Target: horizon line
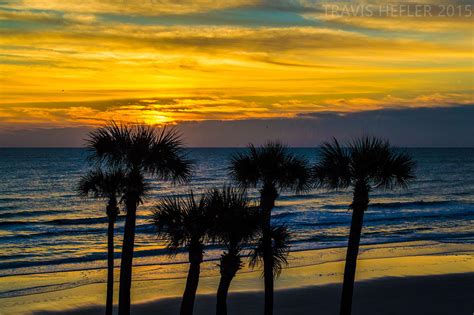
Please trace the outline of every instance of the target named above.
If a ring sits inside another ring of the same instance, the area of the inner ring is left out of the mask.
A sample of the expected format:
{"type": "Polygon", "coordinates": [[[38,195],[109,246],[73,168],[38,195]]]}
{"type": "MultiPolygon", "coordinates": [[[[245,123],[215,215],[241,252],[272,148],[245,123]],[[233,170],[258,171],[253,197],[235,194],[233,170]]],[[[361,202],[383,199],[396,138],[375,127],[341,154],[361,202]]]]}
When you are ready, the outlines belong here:
{"type": "MultiPolygon", "coordinates": [[[[474,146],[402,146],[392,145],[392,147],[396,148],[419,149],[474,149],[474,146]]],[[[57,146],[59,147],[51,146],[16,146],[4,147],[0,146],[0,149],[88,149],[84,146],[65,147],[57,146]]],[[[245,146],[184,146],[184,149],[243,149],[248,147],[247,145],[245,146]]],[[[312,149],[320,147],[320,145],[312,146],[295,146],[287,145],[288,148],[301,149],[312,149]]]]}

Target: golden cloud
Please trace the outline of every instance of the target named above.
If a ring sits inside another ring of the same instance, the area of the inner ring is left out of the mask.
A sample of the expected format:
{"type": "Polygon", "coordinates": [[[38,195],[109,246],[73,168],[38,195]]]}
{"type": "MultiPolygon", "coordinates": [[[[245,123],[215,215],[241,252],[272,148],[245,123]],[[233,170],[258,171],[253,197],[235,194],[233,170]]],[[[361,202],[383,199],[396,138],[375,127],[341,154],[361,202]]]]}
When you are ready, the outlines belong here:
{"type": "Polygon", "coordinates": [[[248,99],[244,97],[231,99],[214,97],[204,98],[151,99],[117,100],[108,107],[95,107],[93,103],[73,104],[60,104],[42,103],[26,105],[7,105],[0,109],[0,125],[45,127],[91,126],[101,125],[106,121],[113,120],[132,123],[144,123],[158,125],[179,123],[185,121],[224,120],[236,120],[262,118],[296,117],[302,114],[318,112],[338,112],[342,113],[389,108],[440,107],[467,105],[472,103],[471,94],[446,94],[436,93],[429,95],[421,95],[405,98],[388,95],[378,98],[357,97],[332,99],[328,98],[316,102],[314,97],[290,98],[274,102],[272,98],[261,98],[257,101],[248,99]]]}
{"type": "Polygon", "coordinates": [[[101,14],[99,13],[113,14],[141,14],[148,15],[173,14],[181,14],[229,8],[254,4],[260,2],[253,0],[228,0],[224,1],[212,0],[184,0],[180,1],[164,0],[95,0],[73,1],[47,0],[14,0],[9,2],[7,7],[12,9],[51,10],[66,12],[86,13],[101,14]]]}
{"type": "MultiPolygon", "coordinates": [[[[293,3],[295,12],[307,14],[297,8],[308,8],[308,17],[322,22],[321,26],[303,27],[190,26],[180,25],[170,26],[104,22],[99,13],[146,14],[151,8],[136,1],[128,1],[122,7],[115,1],[91,1],[68,4],[58,1],[10,1],[8,10],[0,11],[0,20],[49,23],[40,27],[13,27],[0,31],[1,65],[0,81],[2,96],[0,103],[0,123],[19,124],[94,125],[113,118],[126,121],[138,121],[150,123],[171,123],[184,120],[227,119],[290,117],[304,112],[333,110],[350,111],[399,106],[436,106],[472,102],[473,84],[472,31],[465,27],[467,23],[463,19],[441,20],[428,19],[336,18],[323,17],[311,1],[293,3]]],[[[162,2],[155,14],[162,14],[168,11],[178,14],[245,5],[278,5],[268,2],[255,4],[251,1],[206,1],[187,6],[181,1],[177,4],[162,2]]]]}

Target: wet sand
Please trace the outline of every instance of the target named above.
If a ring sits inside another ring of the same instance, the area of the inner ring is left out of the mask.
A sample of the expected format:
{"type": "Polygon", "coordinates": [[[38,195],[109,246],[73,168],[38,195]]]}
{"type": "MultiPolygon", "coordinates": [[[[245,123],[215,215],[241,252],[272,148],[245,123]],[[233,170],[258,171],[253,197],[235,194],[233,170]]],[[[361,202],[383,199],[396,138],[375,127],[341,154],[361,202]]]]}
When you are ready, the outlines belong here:
{"type": "MultiPolygon", "coordinates": [[[[425,276],[402,278],[385,278],[360,282],[356,284],[353,305],[353,315],[398,314],[402,315],[439,314],[472,314],[474,310],[474,273],[464,274],[433,276],[425,276]]],[[[295,289],[279,290],[275,292],[275,314],[287,315],[326,314],[338,314],[339,301],[341,286],[333,284],[295,289]]],[[[252,293],[235,293],[230,295],[228,300],[229,314],[263,314],[263,295],[260,291],[252,293]]],[[[170,315],[179,314],[180,298],[172,298],[132,306],[132,314],[153,314],[170,315]]],[[[198,295],[195,306],[195,314],[200,315],[214,314],[215,296],[207,295],[198,295]]],[[[103,314],[103,308],[95,307],[72,311],[68,314],[103,314]]],[[[48,315],[59,314],[63,312],[40,312],[36,314],[48,315]]]]}
{"type": "MultiPolygon", "coordinates": [[[[359,314],[472,314],[474,297],[474,245],[431,242],[410,242],[362,246],[360,253],[356,278],[356,292],[354,308],[359,314]]],[[[0,278],[0,315],[16,314],[102,314],[105,297],[105,269],[87,270],[10,276],[0,278]]],[[[331,248],[290,253],[289,264],[275,284],[276,292],[276,314],[337,314],[344,263],[345,248],[331,248]]],[[[151,265],[134,267],[134,279],[132,287],[133,314],[176,314],[184,287],[187,264],[172,265],[151,265]]],[[[261,271],[244,269],[237,276],[230,287],[229,314],[260,314],[263,301],[261,271]]],[[[203,263],[195,314],[214,314],[214,298],[219,278],[215,260],[203,263]]],[[[114,288],[118,290],[118,281],[114,288]]],[[[115,274],[118,280],[118,269],[115,274]]]]}

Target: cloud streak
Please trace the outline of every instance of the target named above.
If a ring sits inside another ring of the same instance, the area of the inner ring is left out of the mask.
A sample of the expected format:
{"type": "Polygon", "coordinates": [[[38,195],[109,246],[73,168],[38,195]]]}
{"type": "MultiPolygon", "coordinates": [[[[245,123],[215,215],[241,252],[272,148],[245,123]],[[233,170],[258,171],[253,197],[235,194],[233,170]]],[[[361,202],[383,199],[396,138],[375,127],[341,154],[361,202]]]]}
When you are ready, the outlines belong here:
{"type": "MultiPolygon", "coordinates": [[[[2,97],[0,101],[0,128],[21,130],[27,127],[60,128],[98,125],[109,119],[154,124],[212,121],[242,121],[254,118],[260,119],[295,118],[302,114],[334,111],[344,113],[392,108],[433,107],[472,104],[474,81],[471,20],[462,16],[450,18],[371,17],[359,16],[349,17],[327,16],[322,1],[253,1],[249,0],[215,1],[163,1],[147,0],[66,2],[54,0],[11,0],[0,5],[0,19],[4,27],[0,32],[0,82],[2,97]]],[[[440,1],[426,0],[424,4],[436,5],[440,1]]]]}
{"type": "MultiPolygon", "coordinates": [[[[428,108],[384,109],[379,110],[344,113],[336,112],[307,113],[289,118],[248,119],[224,121],[220,120],[211,120],[180,122],[177,126],[182,133],[188,146],[195,147],[237,147],[246,146],[249,142],[260,144],[269,140],[278,139],[292,146],[314,147],[334,136],[342,140],[357,136],[374,134],[388,139],[394,144],[399,146],[422,147],[474,147],[474,126],[471,121],[474,116],[474,105],[448,107],[428,108]]],[[[30,128],[15,130],[4,129],[0,131],[0,147],[28,147],[32,146],[47,147],[68,147],[83,146],[85,137],[92,127],[68,127],[66,128],[30,128]]]]}

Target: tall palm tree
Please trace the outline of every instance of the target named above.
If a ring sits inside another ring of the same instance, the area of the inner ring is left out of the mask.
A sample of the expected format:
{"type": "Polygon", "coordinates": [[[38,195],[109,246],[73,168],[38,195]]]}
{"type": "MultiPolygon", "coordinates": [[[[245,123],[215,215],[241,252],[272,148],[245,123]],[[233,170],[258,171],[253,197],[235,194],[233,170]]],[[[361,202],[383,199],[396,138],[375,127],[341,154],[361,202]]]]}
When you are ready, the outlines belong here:
{"type": "Polygon", "coordinates": [[[166,197],[161,200],[153,211],[152,221],[156,228],[159,236],[167,240],[167,247],[172,253],[176,253],[180,248],[186,248],[190,265],[180,311],[180,315],[191,315],[193,312],[194,303],[200,275],[200,266],[203,260],[204,243],[207,238],[212,219],[209,209],[206,196],[202,195],[200,199],[196,200],[192,192],[186,198],[176,197],[166,197]]]}
{"type": "Polygon", "coordinates": [[[315,165],[314,170],[315,179],[320,186],[332,189],[343,189],[351,187],[353,191],[353,200],[350,206],[353,212],[345,265],[340,314],[347,315],[351,314],[352,299],[355,273],[364,213],[367,209],[369,204],[369,193],[375,188],[393,189],[397,187],[406,187],[414,177],[414,168],[415,164],[410,155],[393,149],[388,142],[375,137],[363,137],[350,143],[343,148],[335,138],[333,142],[321,144],[320,153],[320,162],[315,165]]]}
{"type": "Polygon", "coordinates": [[[107,199],[108,201],[106,209],[106,213],[108,218],[108,228],[107,232],[108,240],[108,254],[107,265],[108,269],[107,276],[106,314],[107,315],[112,315],[113,307],[114,266],[114,227],[119,211],[117,198],[120,197],[124,189],[125,179],[124,173],[118,170],[108,173],[104,173],[100,170],[91,171],[82,177],[77,188],[80,196],[85,197],[91,196],[95,198],[107,199]]]}
{"type": "Polygon", "coordinates": [[[123,194],[123,199],[127,213],[125,222],[121,262],[119,300],[119,315],[130,315],[130,293],[132,278],[132,268],[137,207],[146,193],[145,175],[151,175],[158,179],[181,182],[189,179],[191,163],[184,157],[182,142],[180,136],[175,129],[168,129],[164,128],[160,131],[150,126],[134,125],[121,125],[111,122],[105,126],[97,129],[89,134],[88,145],[90,152],[90,160],[99,166],[113,169],[120,168],[125,172],[126,183],[123,194]]]}
{"type": "Polygon", "coordinates": [[[243,267],[242,256],[242,251],[247,243],[253,239],[259,231],[261,215],[257,208],[250,205],[250,201],[247,196],[244,190],[239,190],[229,187],[224,187],[222,190],[214,189],[208,193],[209,197],[209,206],[213,215],[213,225],[210,231],[211,238],[224,246],[225,250],[221,256],[219,264],[221,276],[217,293],[216,315],[227,315],[227,304],[226,302],[229,288],[232,281],[236,274],[243,267]]]}
{"type": "Polygon", "coordinates": [[[244,187],[255,187],[260,189],[260,208],[262,212],[262,241],[264,273],[265,297],[265,309],[264,314],[268,315],[273,314],[273,294],[274,282],[273,273],[274,265],[272,249],[271,232],[271,212],[273,208],[281,190],[287,190],[297,192],[303,191],[309,188],[310,174],[306,161],[295,156],[283,144],[270,142],[260,148],[250,145],[247,152],[237,154],[232,157],[230,169],[230,174],[237,183],[244,187]]]}

